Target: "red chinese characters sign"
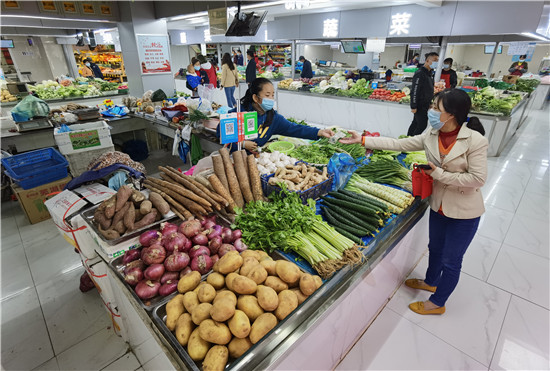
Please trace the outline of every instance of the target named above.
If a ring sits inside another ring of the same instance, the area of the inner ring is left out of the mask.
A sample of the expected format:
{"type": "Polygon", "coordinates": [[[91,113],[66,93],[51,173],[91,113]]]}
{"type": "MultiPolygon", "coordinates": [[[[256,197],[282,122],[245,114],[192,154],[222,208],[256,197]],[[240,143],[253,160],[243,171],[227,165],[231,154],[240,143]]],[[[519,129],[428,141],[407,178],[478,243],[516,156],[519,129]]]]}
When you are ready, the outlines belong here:
{"type": "Polygon", "coordinates": [[[171,73],[168,35],[137,35],[137,44],[142,74],[150,74],[171,73]]]}

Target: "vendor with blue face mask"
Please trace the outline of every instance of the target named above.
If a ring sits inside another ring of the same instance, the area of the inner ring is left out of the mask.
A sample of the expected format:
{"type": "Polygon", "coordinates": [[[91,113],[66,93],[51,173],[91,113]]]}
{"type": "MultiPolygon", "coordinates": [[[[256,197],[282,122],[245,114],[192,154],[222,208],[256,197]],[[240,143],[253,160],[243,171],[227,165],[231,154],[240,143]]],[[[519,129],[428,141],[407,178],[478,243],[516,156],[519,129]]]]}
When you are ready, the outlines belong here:
{"type": "Polygon", "coordinates": [[[434,93],[434,82],[432,74],[437,67],[439,59],[439,55],[436,52],[426,53],[424,65],[415,72],[410,89],[410,103],[411,111],[414,115],[413,120],[406,135],[411,136],[419,135],[426,129],[428,121],[428,113],[434,93]]]}
{"type": "Polygon", "coordinates": [[[521,76],[528,71],[528,63],[526,62],[527,56],[528,55],[521,55],[518,61],[513,63],[510,68],[509,71],[510,74],[516,76],[521,76]]]}
{"type": "MultiPolygon", "coordinates": [[[[296,124],[289,121],[272,108],[274,108],[274,87],[270,80],[263,78],[257,78],[251,84],[241,102],[242,111],[256,111],[258,114],[258,137],[251,141],[244,141],[244,148],[250,152],[255,152],[258,146],[262,146],[266,144],[273,135],[280,135],[305,139],[315,140],[319,137],[330,137],[335,134],[329,129],[322,129],[296,124]]],[[[230,148],[232,152],[237,149],[236,143],[233,143],[230,148]]],[[[220,135],[218,125],[217,134],[219,138],[220,135]]]]}

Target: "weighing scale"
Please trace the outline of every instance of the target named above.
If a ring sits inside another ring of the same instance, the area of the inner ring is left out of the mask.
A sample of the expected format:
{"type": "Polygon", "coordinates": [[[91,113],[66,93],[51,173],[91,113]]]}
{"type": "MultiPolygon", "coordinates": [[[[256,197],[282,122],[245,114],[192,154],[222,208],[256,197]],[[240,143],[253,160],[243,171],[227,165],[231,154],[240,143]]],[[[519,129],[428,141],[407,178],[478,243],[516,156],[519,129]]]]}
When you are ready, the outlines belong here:
{"type": "Polygon", "coordinates": [[[46,118],[39,118],[35,119],[23,122],[15,122],[17,129],[18,132],[24,132],[43,129],[52,128],[53,126],[51,122],[46,118]]]}

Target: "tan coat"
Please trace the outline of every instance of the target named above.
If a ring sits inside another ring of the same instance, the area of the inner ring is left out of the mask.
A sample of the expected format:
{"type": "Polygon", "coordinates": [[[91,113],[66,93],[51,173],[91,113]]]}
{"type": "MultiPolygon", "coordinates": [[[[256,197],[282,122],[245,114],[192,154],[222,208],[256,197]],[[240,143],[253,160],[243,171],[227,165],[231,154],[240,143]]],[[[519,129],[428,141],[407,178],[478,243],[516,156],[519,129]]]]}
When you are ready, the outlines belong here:
{"type": "Polygon", "coordinates": [[[229,66],[227,64],[223,64],[222,67],[221,86],[226,87],[232,87],[238,85],[238,75],[237,69],[236,66],[234,70],[230,70],[229,66]]]}
{"type": "Polygon", "coordinates": [[[441,205],[444,214],[450,218],[463,219],[469,219],[481,216],[485,212],[483,197],[480,189],[485,183],[487,176],[487,156],[488,140],[476,131],[469,129],[466,125],[462,125],[457,137],[456,142],[441,164],[439,149],[439,131],[432,129],[420,135],[402,139],[365,137],[365,148],[398,151],[414,151],[425,150],[427,159],[439,167],[430,174],[434,177],[433,190],[430,200],[431,210],[438,211],[441,205]]]}

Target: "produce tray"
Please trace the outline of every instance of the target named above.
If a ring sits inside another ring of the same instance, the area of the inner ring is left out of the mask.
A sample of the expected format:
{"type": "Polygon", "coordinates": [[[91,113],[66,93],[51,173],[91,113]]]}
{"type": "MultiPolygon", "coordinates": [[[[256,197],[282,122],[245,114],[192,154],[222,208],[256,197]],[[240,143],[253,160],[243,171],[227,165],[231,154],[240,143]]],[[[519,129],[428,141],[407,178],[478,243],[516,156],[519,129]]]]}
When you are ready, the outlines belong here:
{"type": "MultiPolygon", "coordinates": [[[[334,174],[328,174],[328,178],[324,181],[304,191],[297,192],[295,191],[290,191],[293,192],[298,193],[304,204],[307,204],[307,199],[311,198],[315,200],[322,196],[326,195],[331,189],[334,177],[334,174]]],[[[261,177],[262,187],[263,193],[267,196],[274,192],[280,192],[281,188],[275,185],[269,184],[269,179],[275,175],[274,173],[269,175],[261,177]]]]}
{"type": "Polygon", "coordinates": [[[99,231],[97,227],[93,222],[94,214],[96,210],[100,205],[97,205],[80,213],[82,217],[90,227],[104,243],[110,246],[114,246],[134,238],[138,236],[143,232],[150,229],[155,229],[159,227],[161,223],[177,219],[176,215],[171,211],[167,216],[160,220],[149,225],[131,232],[125,234],[119,238],[111,240],[107,240],[99,231]]]}
{"type": "MultiPolygon", "coordinates": [[[[189,368],[189,370],[196,371],[202,371],[202,362],[196,362],[192,360],[186,350],[177,340],[175,336],[165,325],[166,311],[166,306],[169,299],[154,307],[152,314],[153,321],[157,327],[176,352],[189,368]]],[[[276,326],[259,341],[255,344],[237,359],[229,359],[227,366],[225,367],[225,371],[236,369],[235,365],[241,362],[237,361],[253,356],[258,348],[269,338],[276,338],[281,329],[290,318],[312,297],[315,296],[315,292],[309,297],[284,319],[278,322],[276,326]]],[[[269,255],[275,260],[285,260],[297,263],[281,253],[278,250],[269,255]]],[[[301,270],[305,271],[299,264],[298,266],[301,270]]],[[[201,281],[205,280],[205,275],[201,280],[201,281]]]]}

